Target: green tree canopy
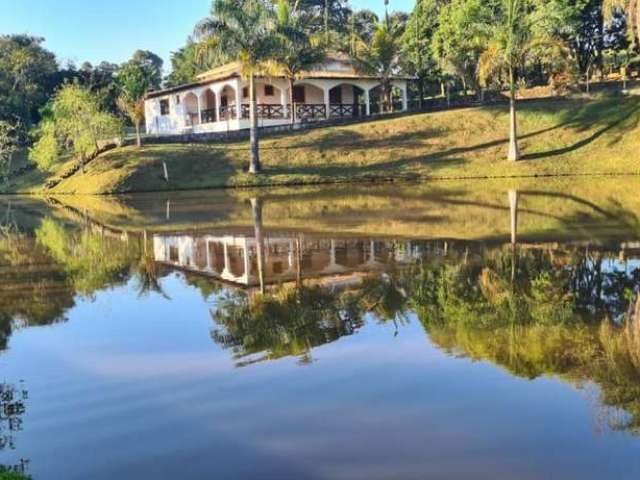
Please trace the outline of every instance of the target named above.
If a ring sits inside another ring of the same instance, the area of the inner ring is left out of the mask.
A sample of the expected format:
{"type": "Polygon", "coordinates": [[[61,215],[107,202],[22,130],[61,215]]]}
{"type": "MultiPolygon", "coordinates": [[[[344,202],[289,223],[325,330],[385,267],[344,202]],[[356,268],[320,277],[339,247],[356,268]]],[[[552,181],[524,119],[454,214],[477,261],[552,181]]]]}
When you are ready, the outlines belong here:
{"type": "Polygon", "coordinates": [[[1,35],[0,40],[0,119],[22,127],[26,131],[39,120],[39,110],[47,101],[54,83],[58,67],[54,54],[48,51],[42,46],[44,39],[25,35],[1,35]]]}
{"type": "Polygon", "coordinates": [[[42,169],[50,168],[55,162],[68,155],[77,156],[83,168],[85,160],[99,151],[99,141],[111,139],[121,134],[122,125],[117,117],[101,109],[98,97],[85,88],[74,84],[67,84],[58,91],[47,108],[45,117],[35,132],[38,139],[34,146],[30,151],[29,156],[42,169]]]}

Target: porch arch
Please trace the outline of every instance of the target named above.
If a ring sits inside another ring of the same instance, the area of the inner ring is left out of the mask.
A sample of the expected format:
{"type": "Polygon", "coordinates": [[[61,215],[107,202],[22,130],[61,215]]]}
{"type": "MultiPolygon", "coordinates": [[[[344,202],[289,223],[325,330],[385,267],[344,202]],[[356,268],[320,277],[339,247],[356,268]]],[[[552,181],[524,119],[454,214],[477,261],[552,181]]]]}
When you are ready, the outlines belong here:
{"type": "Polygon", "coordinates": [[[237,105],[238,91],[230,84],[225,84],[220,91],[219,96],[219,120],[228,120],[237,118],[241,106],[237,105]]]}
{"type": "Polygon", "coordinates": [[[329,117],[333,118],[356,117],[365,115],[367,111],[365,107],[366,99],[366,90],[354,83],[348,82],[344,82],[329,88],[329,100],[330,108],[329,117]]]}
{"type": "Polygon", "coordinates": [[[217,121],[217,98],[215,92],[210,88],[206,88],[202,93],[200,98],[201,114],[201,123],[212,123],[217,121]]]}
{"type": "Polygon", "coordinates": [[[191,126],[200,125],[199,101],[197,95],[192,92],[188,92],[184,97],[185,112],[187,119],[187,125],[191,126]]]}

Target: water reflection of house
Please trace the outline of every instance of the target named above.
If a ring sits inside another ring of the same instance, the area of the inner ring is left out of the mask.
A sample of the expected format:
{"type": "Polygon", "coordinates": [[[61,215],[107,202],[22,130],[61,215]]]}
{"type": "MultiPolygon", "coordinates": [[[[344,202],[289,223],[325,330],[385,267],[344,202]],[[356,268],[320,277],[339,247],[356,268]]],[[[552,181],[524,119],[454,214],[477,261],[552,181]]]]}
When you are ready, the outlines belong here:
{"type": "MultiPolygon", "coordinates": [[[[380,271],[394,264],[410,262],[420,257],[421,247],[409,241],[349,239],[330,239],[291,235],[267,235],[264,240],[264,252],[263,271],[266,284],[275,284],[294,280],[298,278],[317,278],[380,271]]],[[[257,243],[254,237],[245,235],[190,235],[186,234],[164,235],[154,235],[154,251],[156,261],[186,270],[202,274],[243,287],[250,287],[259,285],[257,260],[258,256],[257,243]]]]}

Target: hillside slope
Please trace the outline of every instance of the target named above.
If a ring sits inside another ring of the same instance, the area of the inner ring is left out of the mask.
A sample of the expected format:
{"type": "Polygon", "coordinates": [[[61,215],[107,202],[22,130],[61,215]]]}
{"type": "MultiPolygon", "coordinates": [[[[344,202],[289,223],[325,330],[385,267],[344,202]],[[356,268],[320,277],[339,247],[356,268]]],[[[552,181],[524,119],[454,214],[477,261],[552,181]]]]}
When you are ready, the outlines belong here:
{"type": "MultiPolygon", "coordinates": [[[[176,144],[121,148],[104,154],[90,164],[85,174],[77,173],[46,193],[70,193],[99,194],[145,191],[347,182],[400,179],[468,178],[490,178],[526,176],[613,174],[640,174],[640,97],[610,97],[587,101],[582,99],[542,100],[520,103],[519,126],[524,157],[519,163],[505,161],[509,110],[505,106],[485,107],[415,115],[354,125],[313,130],[265,139],[261,144],[264,173],[254,177],[245,172],[248,161],[248,144],[244,142],[222,145],[176,144]],[[163,161],[167,165],[170,178],[168,184],[163,178],[163,161]]],[[[9,191],[42,193],[44,182],[56,173],[33,172],[15,180],[9,187],[9,191]]]]}

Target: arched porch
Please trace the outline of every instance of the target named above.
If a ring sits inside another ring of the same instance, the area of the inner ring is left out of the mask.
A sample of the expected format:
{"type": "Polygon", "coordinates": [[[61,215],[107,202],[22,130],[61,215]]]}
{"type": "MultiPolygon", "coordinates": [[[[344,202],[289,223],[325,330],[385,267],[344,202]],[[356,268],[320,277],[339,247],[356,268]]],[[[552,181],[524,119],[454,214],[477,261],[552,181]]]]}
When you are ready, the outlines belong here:
{"type": "Polygon", "coordinates": [[[192,92],[188,92],[184,97],[184,102],[185,114],[187,118],[187,126],[196,126],[200,124],[199,103],[198,97],[192,92]]]}
{"type": "Polygon", "coordinates": [[[219,121],[224,121],[236,119],[238,118],[238,111],[240,107],[238,104],[238,93],[235,88],[227,84],[223,88],[220,92],[219,121]]]}
{"type": "Polygon", "coordinates": [[[343,83],[333,87],[329,91],[329,118],[342,118],[357,117],[366,115],[365,95],[366,90],[352,83],[343,83]]]}
{"type": "Polygon", "coordinates": [[[213,123],[217,121],[217,99],[215,93],[208,87],[202,94],[200,99],[201,111],[201,124],[213,123]]]}

